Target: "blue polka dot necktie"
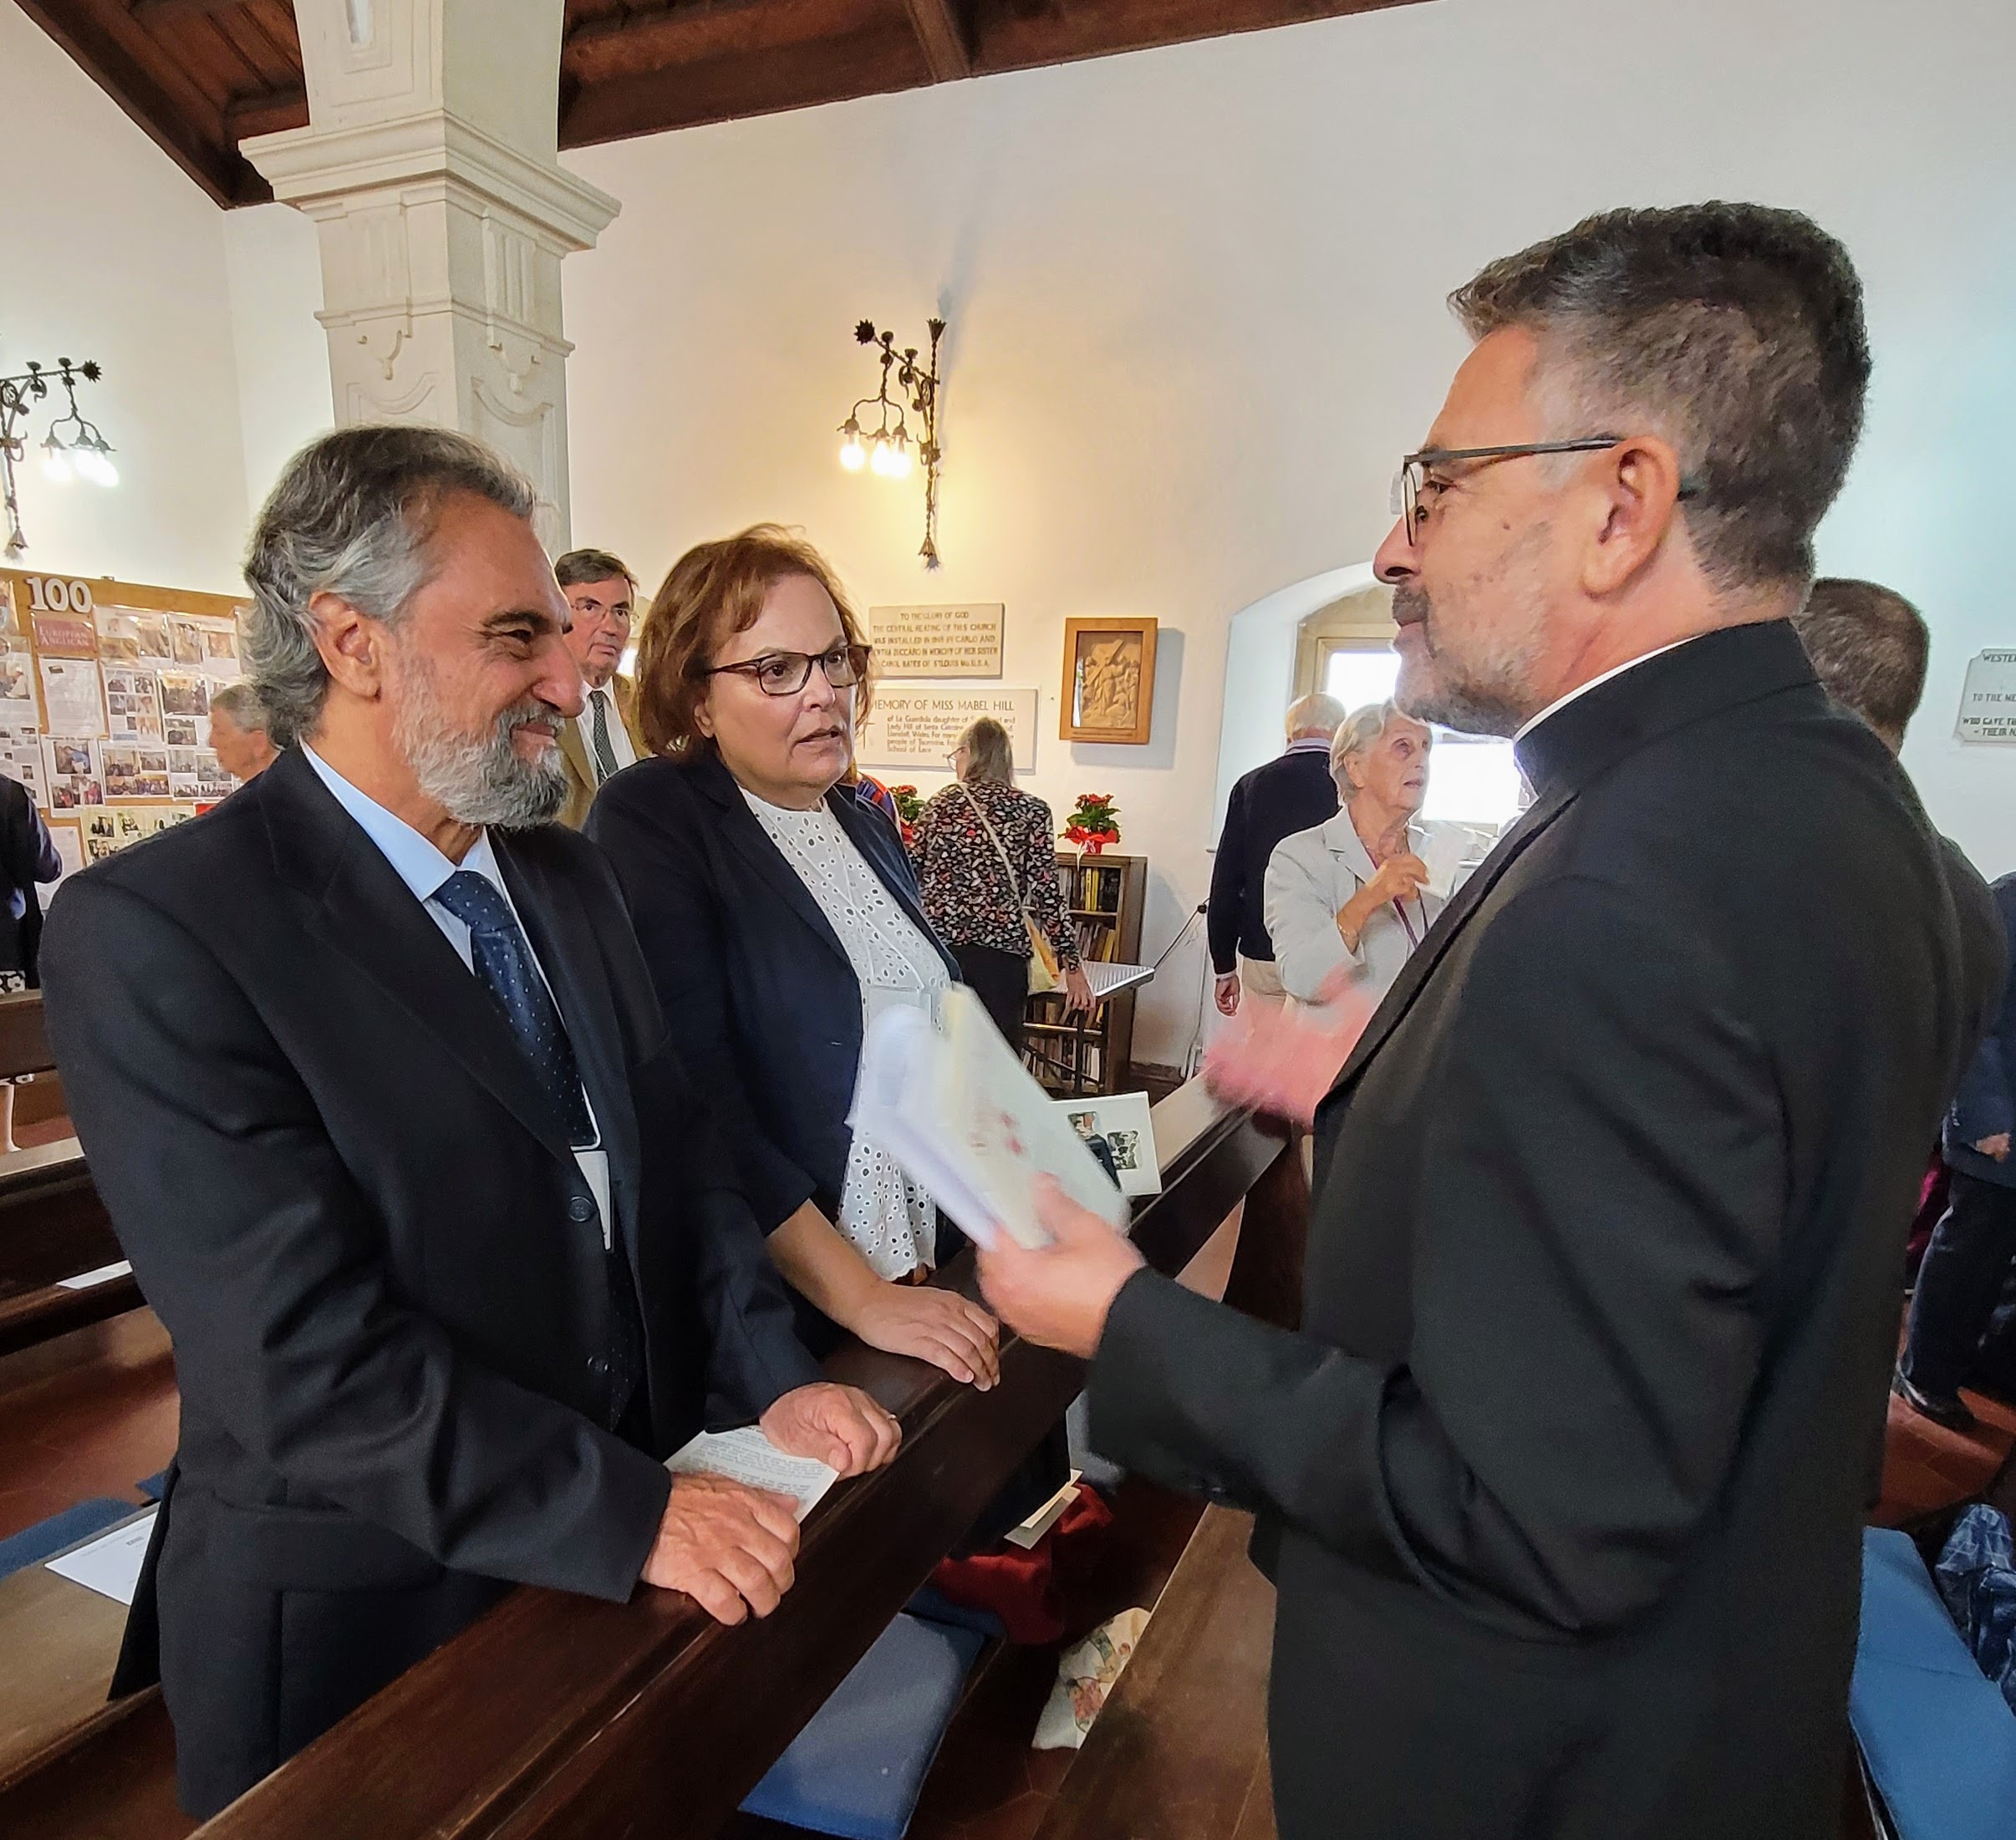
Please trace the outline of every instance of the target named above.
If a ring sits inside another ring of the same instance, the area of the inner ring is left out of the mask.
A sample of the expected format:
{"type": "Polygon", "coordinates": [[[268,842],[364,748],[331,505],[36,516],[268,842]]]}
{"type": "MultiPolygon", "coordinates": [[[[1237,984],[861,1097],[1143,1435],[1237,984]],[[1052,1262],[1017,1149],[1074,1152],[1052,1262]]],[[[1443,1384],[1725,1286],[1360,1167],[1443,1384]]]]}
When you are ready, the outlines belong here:
{"type": "MultiPolygon", "coordinates": [[[[499,1004],[573,1147],[591,1148],[598,1141],[573,1051],[558,1010],[515,915],[496,884],[472,871],[457,871],[430,897],[469,928],[472,971],[499,1004]]],[[[597,1232],[607,1239],[605,1265],[611,1309],[608,1423],[614,1430],[624,1419],[644,1368],[644,1329],[624,1243],[610,1225],[597,1222],[597,1232]]]]}
{"type": "Polygon", "coordinates": [[[431,898],[470,928],[472,969],[502,1009],[557,1121],[575,1147],[593,1146],[597,1139],[572,1045],[555,1004],[514,913],[495,884],[480,874],[462,869],[451,875],[431,898]]]}

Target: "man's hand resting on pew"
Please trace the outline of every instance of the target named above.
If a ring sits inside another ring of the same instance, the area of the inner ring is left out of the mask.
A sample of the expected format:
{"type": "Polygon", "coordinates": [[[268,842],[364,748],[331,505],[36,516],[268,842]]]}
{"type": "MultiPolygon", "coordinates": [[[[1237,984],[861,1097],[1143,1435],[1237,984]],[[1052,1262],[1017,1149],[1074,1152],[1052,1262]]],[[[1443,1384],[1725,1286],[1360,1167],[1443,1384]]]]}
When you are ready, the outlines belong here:
{"type": "Polygon", "coordinates": [[[1051,1177],[1042,1177],[1036,1186],[1036,1212],[1040,1223],[1053,1236],[1054,1244],[1036,1252],[1023,1248],[1005,1233],[996,1233],[992,1248],[976,1250],[983,1294],[1000,1318],[1026,1339],[1088,1360],[1097,1350],[1112,1300],[1144,1261],[1133,1243],[1096,1215],[1068,1199],[1051,1177]]]}
{"type": "MultiPolygon", "coordinates": [[[[654,1548],[642,1571],[644,1583],[691,1595],[718,1623],[737,1624],[752,1610],[761,1618],[775,1609],[792,1582],[800,1531],[791,1497],[700,1471],[676,1473],[654,1548]]],[[[766,1439],[785,1454],[823,1461],[845,1477],[879,1467],[893,1458],[902,1440],[899,1422],[865,1392],[851,1386],[822,1382],[800,1387],[777,1398],[759,1422],[766,1439]]]]}
{"type": "Polygon", "coordinates": [[[896,1418],[860,1388],[823,1381],[800,1387],[779,1397],[762,1416],[760,1427],[769,1442],[788,1455],[816,1459],[847,1477],[881,1467],[893,1459],[901,1441],[901,1427],[896,1418]]]}

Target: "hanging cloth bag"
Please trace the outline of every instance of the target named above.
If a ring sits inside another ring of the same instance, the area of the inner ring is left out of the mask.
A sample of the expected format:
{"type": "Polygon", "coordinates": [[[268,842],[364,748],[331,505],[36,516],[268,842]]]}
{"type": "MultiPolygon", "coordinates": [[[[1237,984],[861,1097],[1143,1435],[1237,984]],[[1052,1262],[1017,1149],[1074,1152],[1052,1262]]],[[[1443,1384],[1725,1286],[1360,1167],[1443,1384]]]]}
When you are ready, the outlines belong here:
{"type": "Polygon", "coordinates": [[[1002,866],[1023,918],[1031,948],[1026,988],[1029,994],[1042,994],[1056,991],[1061,987],[1058,958],[1045,933],[1031,917],[1011,861],[982,805],[962,780],[955,783],[975,812],[1002,866]]]}

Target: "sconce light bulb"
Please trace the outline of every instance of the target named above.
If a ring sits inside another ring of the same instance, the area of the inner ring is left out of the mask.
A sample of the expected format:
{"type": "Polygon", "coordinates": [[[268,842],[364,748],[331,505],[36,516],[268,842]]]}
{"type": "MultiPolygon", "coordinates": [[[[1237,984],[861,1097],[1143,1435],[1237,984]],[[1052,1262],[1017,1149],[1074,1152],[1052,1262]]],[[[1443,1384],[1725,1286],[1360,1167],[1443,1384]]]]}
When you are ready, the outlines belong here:
{"type": "Polygon", "coordinates": [[[893,450],[890,442],[885,438],[878,438],[873,445],[870,465],[874,473],[880,476],[889,476],[893,465],[893,450]]]}
{"type": "Polygon", "coordinates": [[[63,484],[70,482],[74,476],[70,458],[63,443],[52,433],[43,444],[43,469],[46,477],[53,483],[63,484]]]}
{"type": "Polygon", "coordinates": [[[868,458],[868,451],[860,440],[858,434],[848,434],[841,447],[839,455],[840,463],[845,470],[850,472],[858,472],[867,464],[868,458]]]}
{"type": "Polygon", "coordinates": [[[97,485],[108,489],[116,487],[120,482],[120,475],[115,465],[105,454],[99,455],[99,470],[95,476],[97,485]]]}
{"type": "Polygon", "coordinates": [[[891,450],[887,475],[893,479],[902,479],[907,477],[912,470],[913,463],[910,451],[907,445],[899,440],[891,450]]]}
{"type": "Polygon", "coordinates": [[[115,483],[117,475],[109,459],[94,445],[81,441],[72,450],[71,463],[78,476],[99,485],[107,486],[115,483]]]}

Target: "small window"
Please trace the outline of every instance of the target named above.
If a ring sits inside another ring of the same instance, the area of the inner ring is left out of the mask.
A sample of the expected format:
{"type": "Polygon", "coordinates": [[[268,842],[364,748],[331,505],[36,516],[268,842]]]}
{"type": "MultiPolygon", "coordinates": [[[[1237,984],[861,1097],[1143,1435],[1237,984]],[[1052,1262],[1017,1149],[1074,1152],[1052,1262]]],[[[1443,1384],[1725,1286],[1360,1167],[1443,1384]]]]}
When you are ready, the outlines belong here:
{"type": "MultiPolygon", "coordinates": [[[[1470,735],[1438,727],[1431,756],[1428,794],[1420,816],[1427,821],[1495,827],[1509,821],[1519,811],[1520,776],[1510,742],[1499,738],[1470,735]]],[[[1387,643],[1360,640],[1325,643],[1321,654],[1322,688],[1350,710],[1392,698],[1401,661],[1387,643]]]]}

